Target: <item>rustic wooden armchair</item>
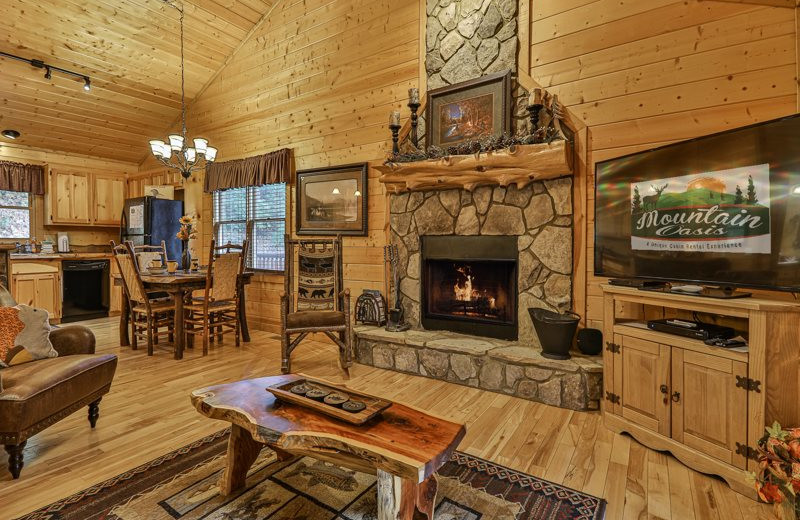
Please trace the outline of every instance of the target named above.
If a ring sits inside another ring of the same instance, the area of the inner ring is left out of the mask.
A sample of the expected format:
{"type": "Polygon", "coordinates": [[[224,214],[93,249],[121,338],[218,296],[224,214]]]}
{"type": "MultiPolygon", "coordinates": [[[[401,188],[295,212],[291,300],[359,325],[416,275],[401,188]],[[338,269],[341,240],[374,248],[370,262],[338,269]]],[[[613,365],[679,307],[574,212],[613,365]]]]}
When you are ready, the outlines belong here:
{"type": "Polygon", "coordinates": [[[171,342],[174,337],[174,302],[170,299],[153,299],[145,290],[138,262],[131,243],[127,242],[123,244],[117,245],[112,241],[112,250],[122,278],[124,292],[129,302],[130,319],[132,330],[132,349],[136,350],[138,346],[138,339],[146,339],[148,355],[153,356],[153,346],[161,336],[167,336],[171,342]]]}
{"type": "Polygon", "coordinates": [[[339,347],[340,366],[346,371],[352,364],[352,330],[350,314],[350,289],[343,289],[342,241],[341,236],[331,239],[308,239],[294,240],[285,234],[285,290],[281,294],[281,345],[282,373],[291,372],[291,354],[301,341],[310,333],[323,332],[339,347]],[[297,293],[293,290],[295,283],[295,256],[297,261],[297,293]]]}
{"type": "Polygon", "coordinates": [[[148,269],[154,260],[160,260],[162,265],[166,268],[167,256],[165,241],[162,240],[160,245],[134,245],[132,248],[138,263],[138,266],[141,271],[148,269]]]}
{"type": "Polygon", "coordinates": [[[240,347],[240,334],[239,307],[241,303],[240,287],[238,280],[244,271],[248,252],[248,241],[244,240],[241,246],[229,243],[222,246],[217,246],[212,238],[204,292],[202,298],[195,298],[185,306],[184,329],[192,344],[194,335],[203,335],[203,356],[208,354],[209,343],[217,339],[221,342],[223,334],[231,333],[235,334],[235,345],[240,347]]]}

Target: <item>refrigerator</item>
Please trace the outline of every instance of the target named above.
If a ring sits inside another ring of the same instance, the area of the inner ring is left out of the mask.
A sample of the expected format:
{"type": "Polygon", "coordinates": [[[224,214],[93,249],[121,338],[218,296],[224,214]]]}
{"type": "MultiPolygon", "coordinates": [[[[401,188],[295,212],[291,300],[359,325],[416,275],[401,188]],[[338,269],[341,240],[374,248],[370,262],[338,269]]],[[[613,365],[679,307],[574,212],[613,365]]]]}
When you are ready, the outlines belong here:
{"type": "Polygon", "coordinates": [[[166,243],[167,259],[179,261],[182,252],[180,240],[176,236],[180,228],[179,220],[183,213],[183,201],[175,200],[160,199],[149,196],[125,200],[121,223],[120,241],[130,240],[135,245],[160,245],[161,241],[166,243]]]}

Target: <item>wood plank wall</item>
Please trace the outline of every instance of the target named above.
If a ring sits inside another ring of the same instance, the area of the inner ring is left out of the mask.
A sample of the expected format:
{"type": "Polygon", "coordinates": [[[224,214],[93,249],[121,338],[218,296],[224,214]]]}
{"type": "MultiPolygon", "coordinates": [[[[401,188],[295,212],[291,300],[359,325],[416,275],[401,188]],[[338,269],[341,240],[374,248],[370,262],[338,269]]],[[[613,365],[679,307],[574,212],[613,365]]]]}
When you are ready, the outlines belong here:
{"type": "MultiPolygon", "coordinates": [[[[798,107],[796,9],[717,1],[683,0],[538,0],[529,2],[530,76],[554,93],[588,128],[587,162],[589,169],[586,191],[589,200],[586,230],[588,325],[599,327],[602,322],[602,301],[599,285],[603,280],[593,276],[594,162],[672,142],[795,113],[798,107]]],[[[790,298],[787,294],[771,293],[771,298],[790,298]]]]}
{"type": "MultiPolygon", "coordinates": [[[[204,135],[220,150],[220,161],[266,153],[286,146],[293,149],[297,169],[361,162],[382,162],[390,134],[387,127],[391,110],[405,108],[408,88],[419,84],[420,8],[418,2],[395,2],[391,0],[280,0],[266,21],[259,26],[191,107],[188,124],[190,135],[204,135]]],[[[383,288],[382,247],[386,242],[385,223],[385,199],[375,171],[369,171],[369,236],[345,238],[345,282],[355,297],[365,288],[383,288]]],[[[279,328],[279,294],[283,287],[282,275],[259,275],[247,291],[248,318],[254,327],[277,332],[279,328]]],[[[204,194],[198,211],[201,221],[203,259],[211,238],[211,197],[204,194]]],[[[159,172],[157,165],[148,159],[140,168],[140,172],[159,172]]],[[[184,200],[200,197],[199,190],[187,188],[184,200]]],[[[287,229],[294,229],[294,212],[288,208],[287,229]]]]}
{"type": "MultiPolygon", "coordinates": [[[[79,154],[21,146],[13,143],[3,143],[0,147],[0,160],[4,160],[32,164],[41,164],[60,171],[69,171],[115,175],[122,177],[137,173],[138,165],[134,163],[100,158],[79,154]]],[[[111,239],[118,240],[119,231],[112,228],[61,226],[45,225],[44,204],[44,196],[35,196],[33,201],[32,222],[32,236],[40,241],[46,238],[52,238],[55,242],[56,234],[61,231],[68,232],[70,239],[70,244],[74,246],[101,245],[107,245],[111,239]]]]}

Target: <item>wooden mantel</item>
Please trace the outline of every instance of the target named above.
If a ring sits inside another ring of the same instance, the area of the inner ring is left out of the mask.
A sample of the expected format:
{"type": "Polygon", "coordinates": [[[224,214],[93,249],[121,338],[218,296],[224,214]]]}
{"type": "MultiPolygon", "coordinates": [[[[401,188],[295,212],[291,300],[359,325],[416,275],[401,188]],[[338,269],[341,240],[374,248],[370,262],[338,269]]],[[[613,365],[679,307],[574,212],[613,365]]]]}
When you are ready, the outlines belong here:
{"type": "Polygon", "coordinates": [[[381,174],[380,182],[386,185],[387,192],[394,193],[409,191],[416,191],[459,188],[471,191],[479,186],[488,185],[508,186],[515,183],[519,189],[534,181],[556,178],[572,174],[573,166],[573,152],[571,144],[563,139],[548,143],[513,146],[507,149],[468,155],[457,155],[428,160],[402,163],[389,163],[375,167],[381,174]]]}

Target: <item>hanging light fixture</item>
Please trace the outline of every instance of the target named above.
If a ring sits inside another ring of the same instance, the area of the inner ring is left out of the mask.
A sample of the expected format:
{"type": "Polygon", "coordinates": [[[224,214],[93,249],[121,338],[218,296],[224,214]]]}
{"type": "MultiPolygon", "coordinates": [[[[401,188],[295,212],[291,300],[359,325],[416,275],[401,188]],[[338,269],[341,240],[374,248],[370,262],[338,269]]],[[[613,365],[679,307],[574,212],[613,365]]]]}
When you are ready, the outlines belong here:
{"type": "MultiPolygon", "coordinates": [[[[183,5],[175,6],[168,0],[163,0],[165,4],[176,9],[180,12],[181,69],[181,103],[182,125],[180,134],[170,134],[166,140],[149,140],[152,155],[167,167],[179,170],[182,176],[188,180],[192,172],[204,168],[216,159],[217,149],[208,145],[208,141],[203,138],[194,138],[192,142],[193,146],[188,146],[186,122],[186,116],[184,66],[184,31],[183,26],[184,14],[183,5]]],[[[90,85],[87,78],[86,86],[90,85]]]]}

